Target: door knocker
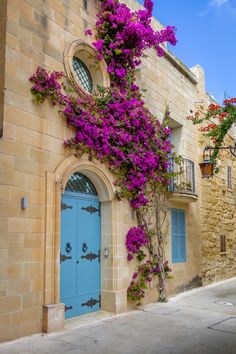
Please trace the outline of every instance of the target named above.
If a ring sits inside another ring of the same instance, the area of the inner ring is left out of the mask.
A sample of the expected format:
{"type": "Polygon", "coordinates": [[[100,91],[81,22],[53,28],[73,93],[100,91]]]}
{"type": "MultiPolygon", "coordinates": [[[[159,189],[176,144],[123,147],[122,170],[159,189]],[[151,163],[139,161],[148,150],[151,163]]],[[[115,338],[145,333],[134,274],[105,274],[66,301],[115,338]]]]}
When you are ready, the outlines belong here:
{"type": "Polygon", "coordinates": [[[68,242],[66,244],[66,252],[69,253],[71,252],[72,248],[71,244],[68,242]]]}
{"type": "Polygon", "coordinates": [[[83,243],[82,247],[82,251],[85,253],[88,249],[88,247],[86,243],[83,243]]]}

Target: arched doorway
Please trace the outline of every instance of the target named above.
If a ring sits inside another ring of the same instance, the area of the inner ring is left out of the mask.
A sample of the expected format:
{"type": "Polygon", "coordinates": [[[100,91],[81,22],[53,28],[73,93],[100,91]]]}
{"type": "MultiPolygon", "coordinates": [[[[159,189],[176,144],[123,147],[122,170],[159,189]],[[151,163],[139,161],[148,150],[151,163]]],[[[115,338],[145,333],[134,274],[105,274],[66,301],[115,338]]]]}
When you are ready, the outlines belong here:
{"type": "Polygon", "coordinates": [[[60,269],[60,301],[65,304],[65,318],[69,318],[99,310],[101,303],[101,268],[100,264],[101,230],[100,204],[95,186],[86,176],[76,171],[69,179],[67,183],[61,199],[61,224],[60,269]]]}

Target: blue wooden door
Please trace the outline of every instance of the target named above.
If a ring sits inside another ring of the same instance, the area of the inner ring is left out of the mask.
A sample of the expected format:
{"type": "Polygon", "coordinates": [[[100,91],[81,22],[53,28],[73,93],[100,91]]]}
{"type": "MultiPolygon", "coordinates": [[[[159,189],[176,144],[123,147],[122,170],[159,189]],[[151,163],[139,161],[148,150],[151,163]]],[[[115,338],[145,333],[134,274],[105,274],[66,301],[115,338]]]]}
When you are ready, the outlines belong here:
{"type": "Polygon", "coordinates": [[[97,197],[79,193],[66,192],[62,195],[61,210],[61,238],[60,261],[60,301],[65,304],[65,318],[69,318],[83,314],[99,310],[101,299],[100,248],[100,204],[97,197]]]}

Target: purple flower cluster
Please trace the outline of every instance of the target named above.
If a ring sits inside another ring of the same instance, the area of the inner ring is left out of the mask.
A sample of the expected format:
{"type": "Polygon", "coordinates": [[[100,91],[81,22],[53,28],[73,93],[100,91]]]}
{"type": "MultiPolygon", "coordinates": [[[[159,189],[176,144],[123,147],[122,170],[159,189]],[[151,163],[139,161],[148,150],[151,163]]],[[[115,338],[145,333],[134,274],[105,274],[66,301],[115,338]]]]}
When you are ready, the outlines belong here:
{"type": "MultiPolygon", "coordinates": [[[[132,301],[136,301],[137,305],[141,304],[142,297],[143,299],[145,295],[145,289],[147,289],[149,284],[150,284],[155,276],[161,277],[161,268],[159,264],[154,260],[147,260],[147,261],[139,265],[138,270],[138,271],[133,274],[131,283],[130,284],[127,290],[128,299],[129,297],[132,301]]],[[[170,271],[171,273],[171,269],[169,268],[168,261],[164,261],[162,265],[165,275],[167,276],[170,271]]]]}
{"type": "Polygon", "coordinates": [[[145,296],[145,290],[147,287],[145,283],[138,280],[139,281],[136,281],[132,280],[127,290],[127,295],[129,299],[136,302],[138,304],[136,305],[141,305],[141,301],[145,296]]]}
{"type": "Polygon", "coordinates": [[[47,97],[53,106],[57,104],[61,105],[65,105],[67,101],[67,96],[63,95],[61,91],[62,88],[58,80],[65,76],[63,72],[52,71],[49,75],[46,70],[42,67],[38,67],[35,74],[34,74],[28,79],[35,84],[31,88],[32,95],[35,95],[36,101],[41,104],[47,97]]]}
{"type": "Polygon", "coordinates": [[[167,182],[167,174],[170,162],[169,157],[171,150],[171,145],[168,139],[170,132],[167,128],[162,128],[158,120],[155,120],[149,111],[144,107],[144,103],[140,98],[134,84],[133,85],[134,89],[124,93],[111,89],[103,95],[99,93],[93,97],[80,98],[68,97],[64,96],[61,91],[61,86],[57,80],[63,74],[54,72],[50,74],[43,68],[38,68],[36,73],[29,79],[35,83],[32,88],[32,92],[41,103],[45,98],[49,98],[52,104],[63,104],[65,107],[62,112],[66,119],[69,126],[73,127],[75,131],[74,137],[65,141],[66,146],[74,147],[82,153],[88,152],[94,157],[106,163],[117,177],[117,185],[122,187],[126,197],[130,200],[132,207],[137,208],[147,205],[148,201],[144,191],[146,185],[152,181],[158,183],[163,183],[167,182]]]}
{"type": "Polygon", "coordinates": [[[147,235],[142,227],[134,227],[130,228],[126,236],[126,246],[128,251],[128,255],[127,258],[130,262],[133,258],[133,254],[138,254],[140,251],[141,247],[148,244],[149,240],[147,235]]]}
{"type": "MultiPolygon", "coordinates": [[[[157,264],[156,264],[150,269],[150,273],[154,273],[152,274],[157,275],[161,274],[161,269],[159,265],[157,264]]],[[[171,272],[171,267],[170,269],[168,261],[164,261],[163,264],[162,263],[164,273],[167,274],[170,272],[171,272]]]]}
{"type": "Polygon", "coordinates": [[[154,119],[149,111],[144,108],[144,103],[139,97],[136,90],[123,94],[118,91],[111,89],[107,98],[103,97],[99,94],[93,98],[70,100],[62,112],[67,119],[67,123],[75,129],[75,133],[74,137],[66,142],[67,146],[74,147],[81,152],[90,152],[90,154],[103,162],[106,162],[109,167],[117,177],[117,185],[121,187],[135,209],[148,204],[148,200],[144,192],[145,186],[152,180],[157,183],[164,183],[167,178],[166,175],[170,164],[169,157],[171,150],[171,145],[168,139],[170,132],[160,126],[159,121],[154,119]],[[106,98],[106,105],[103,104],[106,98]]]}
{"type": "Polygon", "coordinates": [[[99,54],[99,59],[104,58],[108,65],[108,71],[113,78],[120,81],[125,87],[126,81],[125,79],[128,72],[136,68],[141,62],[144,50],[152,47],[156,50],[158,57],[163,55],[162,43],[167,42],[176,45],[175,28],[169,26],[159,31],[154,31],[151,26],[151,22],[153,6],[153,1],[149,0],[145,0],[144,5],[144,9],[132,12],[128,6],[116,0],[101,1],[101,8],[96,25],[96,28],[98,40],[93,43],[99,54]]]}

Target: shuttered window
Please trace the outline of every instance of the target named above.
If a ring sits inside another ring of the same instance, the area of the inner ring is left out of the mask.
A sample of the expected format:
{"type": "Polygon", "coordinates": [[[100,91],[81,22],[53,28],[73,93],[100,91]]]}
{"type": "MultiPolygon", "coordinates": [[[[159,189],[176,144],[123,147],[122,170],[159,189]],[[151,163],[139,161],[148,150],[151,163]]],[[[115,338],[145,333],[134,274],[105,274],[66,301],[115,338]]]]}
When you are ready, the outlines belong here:
{"type": "Polygon", "coordinates": [[[220,253],[226,253],[226,237],[225,235],[221,235],[220,238],[220,253]]]}
{"type": "Polygon", "coordinates": [[[232,170],[231,166],[227,166],[227,187],[230,189],[232,189],[232,170]]]}
{"type": "Polygon", "coordinates": [[[172,263],[176,263],[185,262],[186,260],[186,230],[185,211],[181,209],[171,209],[171,226],[172,248],[172,263]]]}

